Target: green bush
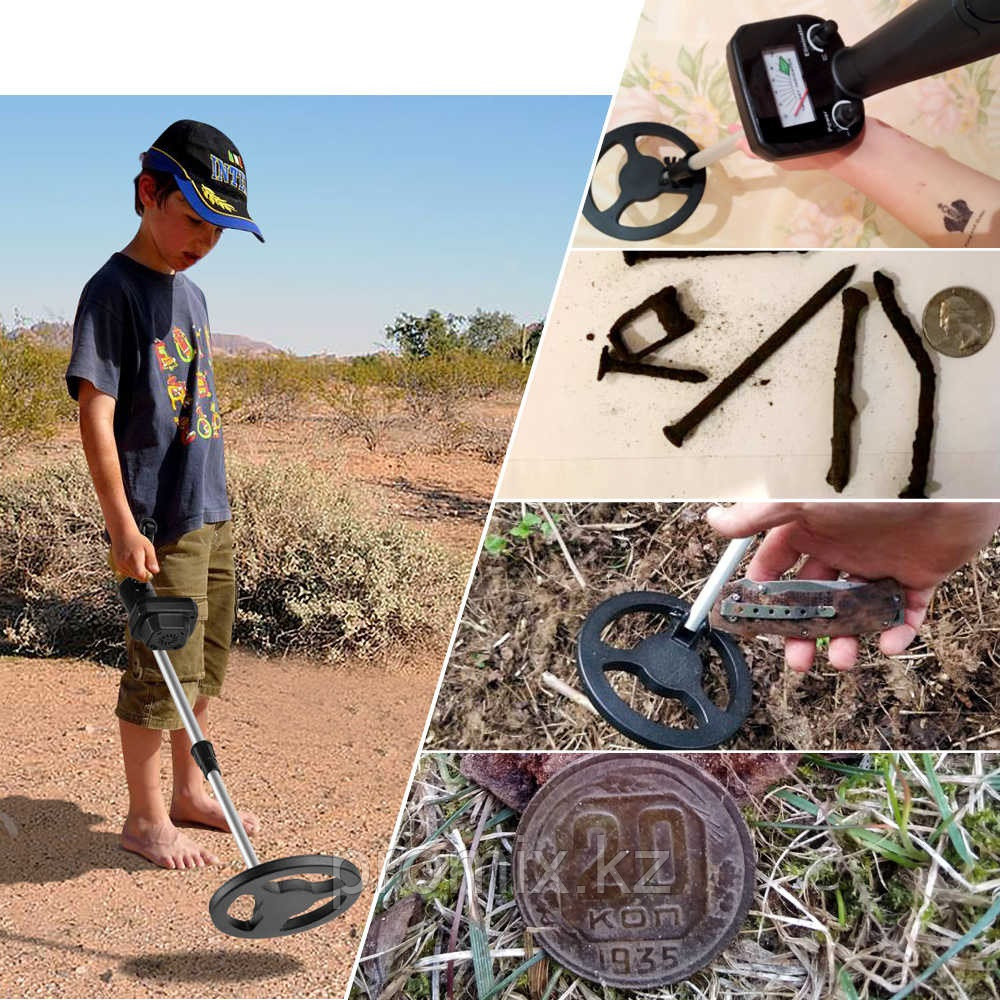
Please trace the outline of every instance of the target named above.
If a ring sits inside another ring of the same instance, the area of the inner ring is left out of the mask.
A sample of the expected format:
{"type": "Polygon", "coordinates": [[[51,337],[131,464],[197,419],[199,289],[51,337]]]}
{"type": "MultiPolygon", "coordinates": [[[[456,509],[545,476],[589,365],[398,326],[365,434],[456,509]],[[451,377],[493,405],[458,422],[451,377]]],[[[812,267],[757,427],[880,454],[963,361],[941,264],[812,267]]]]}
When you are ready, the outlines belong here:
{"type": "Polygon", "coordinates": [[[67,350],[35,343],[26,338],[5,336],[0,330],[0,383],[4,391],[3,415],[0,421],[0,450],[25,441],[51,438],[61,423],[75,418],[76,405],[67,392],[65,373],[69,358],[67,350]]]}
{"type": "MultiPolygon", "coordinates": [[[[446,630],[450,626],[462,589],[464,567],[421,533],[395,522],[379,523],[361,514],[350,498],[303,466],[230,463],[230,490],[233,503],[238,601],[235,639],[258,651],[268,653],[296,652],[331,661],[349,654],[364,654],[446,630]]],[[[124,612],[118,601],[101,533],[104,526],[86,467],[80,458],[61,468],[45,468],[22,478],[0,480],[0,653],[36,656],[83,656],[114,665],[122,665],[124,612]]]]}

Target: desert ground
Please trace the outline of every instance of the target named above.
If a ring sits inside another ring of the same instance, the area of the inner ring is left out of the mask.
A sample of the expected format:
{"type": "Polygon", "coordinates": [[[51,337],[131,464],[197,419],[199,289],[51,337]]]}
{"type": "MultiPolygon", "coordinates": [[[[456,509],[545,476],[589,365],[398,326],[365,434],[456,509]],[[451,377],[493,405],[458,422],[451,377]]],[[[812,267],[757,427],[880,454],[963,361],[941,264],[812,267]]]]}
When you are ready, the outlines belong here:
{"type": "MultiPolygon", "coordinates": [[[[195,831],[223,861],[209,869],[166,872],[119,848],[117,839],[127,802],[113,708],[119,676],[115,668],[88,659],[0,657],[0,750],[6,761],[0,799],[0,994],[11,996],[124,997],[139,996],[338,996],[344,992],[435,688],[452,625],[416,645],[390,645],[372,656],[344,658],[333,664],[309,657],[263,657],[236,646],[226,690],[213,711],[210,730],[228,789],[238,808],[257,812],[263,826],[254,844],[261,861],[297,854],[326,853],[349,858],[360,866],[367,888],[350,911],[321,929],[280,940],[239,940],[219,934],[209,921],[208,902],[214,890],[243,866],[229,833],[195,831]]],[[[251,462],[309,462],[319,477],[344,483],[372,519],[420,528],[469,570],[499,467],[470,453],[449,454],[427,446],[428,429],[401,419],[373,452],[360,439],[332,433],[331,414],[319,408],[294,422],[232,423],[226,427],[227,454],[251,462]]],[[[9,475],[64,464],[80,450],[74,426],[63,426],[51,440],[22,446],[4,456],[9,475]]],[[[500,434],[512,424],[518,400],[513,397],[482,403],[482,412],[500,434]]]]}

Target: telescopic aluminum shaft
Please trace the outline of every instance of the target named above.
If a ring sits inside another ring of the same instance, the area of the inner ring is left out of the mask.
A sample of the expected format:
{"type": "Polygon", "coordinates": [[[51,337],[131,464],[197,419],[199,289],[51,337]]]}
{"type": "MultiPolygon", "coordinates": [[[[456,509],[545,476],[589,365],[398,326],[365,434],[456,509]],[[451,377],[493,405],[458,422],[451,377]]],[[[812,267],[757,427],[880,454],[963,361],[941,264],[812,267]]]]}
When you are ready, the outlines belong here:
{"type": "MultiPolygon", "coordinates": [[[[193,745],[204,741],[204,736],[169,658],[163,650],[152,650],[153,655],[179,713],[188,736],[193,745]]],[[[206,778],[223,810],[229,828],[236,841],[246,866],[253,867],[259,863],[242,822],[228,794],[219,771],[215,769],[206,773],[206,778]]]]}
{"type": "Polygon", "coordinates": [[[693,603],[684,627],[691,632],[698,632],[721,591],[732,575],[753,541],[755,536],[731,540],[721,558],[693,603]]]}

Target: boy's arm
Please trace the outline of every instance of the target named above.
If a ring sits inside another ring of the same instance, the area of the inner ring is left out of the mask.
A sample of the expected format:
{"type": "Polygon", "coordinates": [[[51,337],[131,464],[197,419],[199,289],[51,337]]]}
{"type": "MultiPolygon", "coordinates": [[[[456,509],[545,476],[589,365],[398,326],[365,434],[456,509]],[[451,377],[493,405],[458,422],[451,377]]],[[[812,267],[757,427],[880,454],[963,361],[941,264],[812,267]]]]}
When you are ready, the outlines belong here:
{"type": "Polygon", "coordinates": [[[841,151],[779,162],[786,169],[825,169],[867,196],[932,247],[1000,247],[1000,181],[955,160],[939,149],[933,149],[875,118],[868,118],[861,141],[841,151]]]}
{"type": "Polygon", "coordinates": [[[113,428],[116,399],[95,388],[91,382],[79,379],[80,430],[85,455],[112,544],[111,555],[113,565],[118,572],[143,582],[159,571],[154,547],[139,531],[125,494],[113,428]]]}

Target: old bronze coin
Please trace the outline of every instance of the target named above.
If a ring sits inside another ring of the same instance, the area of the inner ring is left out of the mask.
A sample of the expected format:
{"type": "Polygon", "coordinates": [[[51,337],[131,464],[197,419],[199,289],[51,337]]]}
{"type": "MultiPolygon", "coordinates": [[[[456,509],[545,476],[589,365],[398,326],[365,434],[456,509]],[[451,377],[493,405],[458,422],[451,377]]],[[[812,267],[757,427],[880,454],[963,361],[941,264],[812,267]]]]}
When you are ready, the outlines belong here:
{"type": "Polygon", "coordinates": [[[691,763],[669,754],[647,753],[591,754],[567,766],[542,786],[526,808],[518,826],[513,855],[515,897],[528,929],[550,956],[575,973],[604,985],[636,989],[656,987],[687,979],[724,949],[738,933],[750,906],[755,880],[755,854],[748,830],[733,799],[719,783],[691,763]]]}
{"type": "Polygon", "coordinates": [[[984,347],[992,335],[994,324],[993,312],[988,302],[980,293],[965,287],[949,287],[937,293],[930,301],[925,309],[923,317],[923,332],[928,343],[938,352],[951,357],[965,357],[975,354],[984,347]]]}

